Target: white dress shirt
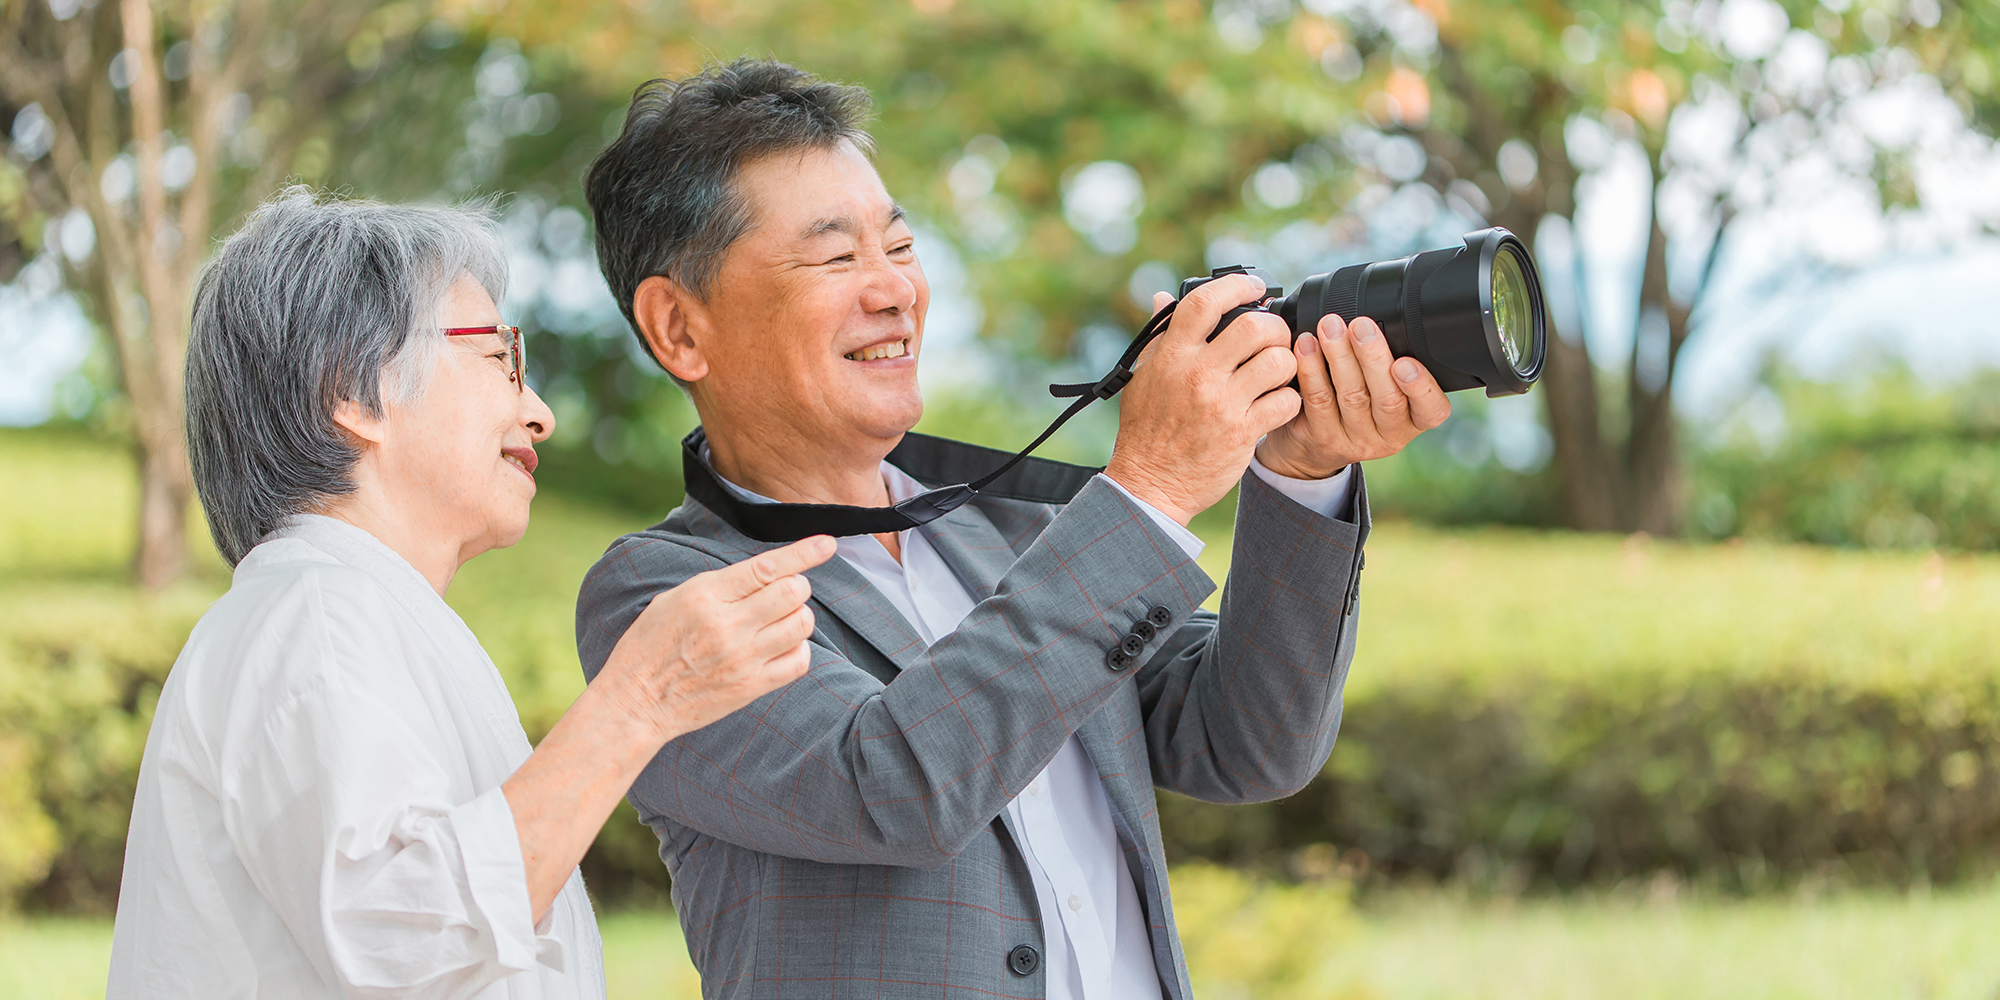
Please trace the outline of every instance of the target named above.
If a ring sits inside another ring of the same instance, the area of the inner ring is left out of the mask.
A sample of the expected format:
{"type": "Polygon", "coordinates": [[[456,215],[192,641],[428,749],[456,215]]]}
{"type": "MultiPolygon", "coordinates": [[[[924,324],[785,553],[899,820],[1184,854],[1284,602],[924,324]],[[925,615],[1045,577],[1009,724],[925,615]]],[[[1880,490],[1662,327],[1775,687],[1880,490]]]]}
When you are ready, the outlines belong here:
{"type": "Polygon", "coordinates": [[[142,762],[130,828],[112,948],[108,997],[346,997],[602,998],[601,941],[579,876],[573,873],[539,926],[533,920],[515,821],[500,785],[532,752],[504,682],[474,636],[414,568],[367,532],[331,518],[303,515],[262,542],[236,567],[231,588],[199,621],[163,687],[142,762]]]}
{"type": "MultiPolygon", "coordinates": [[[[1033,874],[1044,933],[1047,1000],[1159,1000],[1163,996],[1144,911],[1118,841],[1114,819],[1096,767],[1081,743],[1072,735],[1048,766],[1005,808],[1021,836],[1028,866],[1033,874]]],[[[900,563],[871,534],[839,538],[837,552],[895,605],[928,645],[955,630],[976,605],[972,595],[919,530],[899,532],[900,563]]],[[[1291,498],[1325,516],[1337,516],[1347,505],[1351,475],[1346,469],[1326,480],[1304,481],[1276,475],[1253,459],[1253,473],[1291,498]]],[[[1194,558],[1205,544],[1189,530],[1105,477],[1194,558]]],[[[885,461],[881,471],[893,502],[924,492],[925,487],[885,461]]],[[[722,479],[726,489],[751,502],[774,502],[722,479]]]]}

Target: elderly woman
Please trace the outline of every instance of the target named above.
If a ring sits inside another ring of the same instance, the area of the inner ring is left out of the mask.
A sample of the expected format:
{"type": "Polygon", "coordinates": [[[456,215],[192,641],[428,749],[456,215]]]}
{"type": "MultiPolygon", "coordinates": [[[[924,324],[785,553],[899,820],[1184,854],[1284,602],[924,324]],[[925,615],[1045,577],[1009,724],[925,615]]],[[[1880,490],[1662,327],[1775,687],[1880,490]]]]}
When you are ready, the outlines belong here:
{"type": "Polygon", "coordinates": [[[593,997],[604,994],[599,940],[576,865],[619,798],[662,745],[801,675],[812,624],[802,572],[833,554],[831,539],[812,538],[659,593],[600,673],[538,748],[530,748],[499,672],[442,595],[465,561],[522,537],[535,491],[536,445],[552,431],[551,412],[525,383],[520,335],[496,311],[505,281],[503,251],[488,221],[464,211],[325,200],[296,189],[261,209],[221,250],[198,289],[187,367],[187,409],[195,478],[216,543],[235,569],[231,588],[197,624],[161,693],[138,782],[118,910],[109,987],[111,997],[366,996],[593,997]]]}

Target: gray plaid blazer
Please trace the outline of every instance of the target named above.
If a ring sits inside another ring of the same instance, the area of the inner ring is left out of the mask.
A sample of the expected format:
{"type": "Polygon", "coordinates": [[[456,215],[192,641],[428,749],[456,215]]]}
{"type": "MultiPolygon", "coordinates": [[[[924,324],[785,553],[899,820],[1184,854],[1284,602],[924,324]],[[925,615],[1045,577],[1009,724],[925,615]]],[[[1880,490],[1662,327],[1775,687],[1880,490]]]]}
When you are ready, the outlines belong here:
{"type": "MultiPolygon", "coordinates": [[[[1334,744],[1356,627],[1355,595],[1368,516],[1357,476],[1356,523],[1323,518],[1246,474],[1242,481],[1231,572],[1218,615],[1197,610],[1215,585],[1167,534],[1108,483],[1094,479],[1065,507],[983,497],[920,529],[979,602],[957,630],[928,647],[891,603],[839,557],[809,572],[817,621],[808,675],[723,720],[666,744],[628,796],[659,838],[682,928],[708,998],[1041,998],[1045,992],[1037,895],[1005,807],[1075,733],[1100,772],[1130,872],[1148,913],[1156,965],[1169,998],[1192,995],[1174,922],[1156,810],[1155,786],[1213,802],[1256,802],[1292,794],[1317,774],[1334,744]],[[1109,655],[1129,633],[1148,636],[1134,668],[1109,655]]],[[[658,591],[774,546],[749,539],[691,499],[653,528],[621,537],[587,575],[578,601],[577,636],[584,673],[593,677],[630,623],[658,591]]]]}

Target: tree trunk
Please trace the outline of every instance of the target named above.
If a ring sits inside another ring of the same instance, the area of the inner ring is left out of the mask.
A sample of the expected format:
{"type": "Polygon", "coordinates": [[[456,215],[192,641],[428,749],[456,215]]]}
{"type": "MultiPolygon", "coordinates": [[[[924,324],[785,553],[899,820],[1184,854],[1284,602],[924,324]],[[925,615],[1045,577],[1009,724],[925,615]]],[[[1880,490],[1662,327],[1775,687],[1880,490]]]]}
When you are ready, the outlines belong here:
{"type": "MultiPolygon", "coordinates": [[[[1576,278],[1578,329],[1552,332],[1540,387],[1554,448],[1554,461],[1567,526],[1580,530],[1603,531],[1619,529],[1619,484],[1614,480],[1612,454],[1603,434],[1595,371],[1581,324],[1585,309],[1579,254],[1576,278]]],[[[1545,129],[1538,150],[1540,165],[1537,183],[1545,193],[1542,200],[1547,212],[1567,218],[1574,217],[1574,170],[1570,163],[1559,125],[1545,129]]],[[[1526,224],[1539,227],[1539,218],[1526,224]]],[[[1532,241],[1532,230],[1523,238],[1532,241]]]]}
{"type": "MultiPolygon", "coordinates": [[[[194,233],[184,233],[168,218],[167,193],[162,176],[163,135],[167,125],[165,83],[160,62],[160,43],[149,0],[122,0],[121,19],[127,51],[138,55],[130,91],[131,120],[136,149],[138,217],[132,255],[146,304],[145,345],[125,371],[128,383],[151,382],[146,392],[131,392],[140,460],[141,497],[135,573],[142,587],[158,588],[182,576],[187,568],[186,516],[192,486],[186,446],[182,375],[185,363],[188,268],[183,267],[189,240],[206,241],[206,218],[194,233]]],[[[215,109],[198,105],[191,109],[196,122],[215,116],[215,109]]]]}
{"type": "Polygon", "coordinates": [[[1626,529],[1664,536],[1679,534],[1683,505],[1683,481],[1672,402],[1673,374],[1680,348],[1686,337],[1688,310],[1672,300],[1667,281],[1665,235],[1655,211],[1652,222],[1640,293],[1640,306],[1627,382],[1630,429],[1624,463],[1627,503],[1626,529]],[[1664,345],[1650,342],[1665,338],[1664,345]]]}

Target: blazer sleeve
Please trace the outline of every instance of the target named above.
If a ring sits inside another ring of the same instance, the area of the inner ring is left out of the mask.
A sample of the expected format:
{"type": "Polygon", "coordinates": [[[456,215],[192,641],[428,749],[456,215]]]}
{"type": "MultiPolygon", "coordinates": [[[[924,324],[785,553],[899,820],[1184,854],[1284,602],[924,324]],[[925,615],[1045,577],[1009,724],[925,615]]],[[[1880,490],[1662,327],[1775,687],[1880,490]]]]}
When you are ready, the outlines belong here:
{"type": "MultiPolygon", "coordinates": [[[[668,743],[634,785],[629,796],[647,823],[668,820],[761,852],[828,863],[940,867],[963,850],[1052,759],[1077,728],[1138,673],[1132,665],[1113,670],[1106,656],[1155,607],[1172,619],[1141,655],[1141,660],[1158,650],[1214,589],[1214,583],[1144,514],[1104,481],[1092,481],[1025,550],[989,597],[957,629],[919,654],[921,661],[884,684],[849,660],[823,628],[811,640],[813,660],[806,676],[716,723],[668,743]]],[[[654,594],[724,562],[689,545],[643,535],[625,537],[587,575],[578,604],[578,643],[585,675],[594,677],[616,642],[654,594]]]]}
{"type": "Polygon", "coordinates": [[[1295,793],[1316,776],[1333,748],[1341,715],[1343,687],[1355,648],[1358,578],[1368,523],[1366,495],[1357,470],[1353,522],[1325,517],[1296,503],[1252,474],[1242,477],[1232,560],[1218,616],[1204,611],[1182,626],[1139,675],[1139,693],[1155,784],[1201,800],[1228,803],[1267,801],[1295,793]]]}

